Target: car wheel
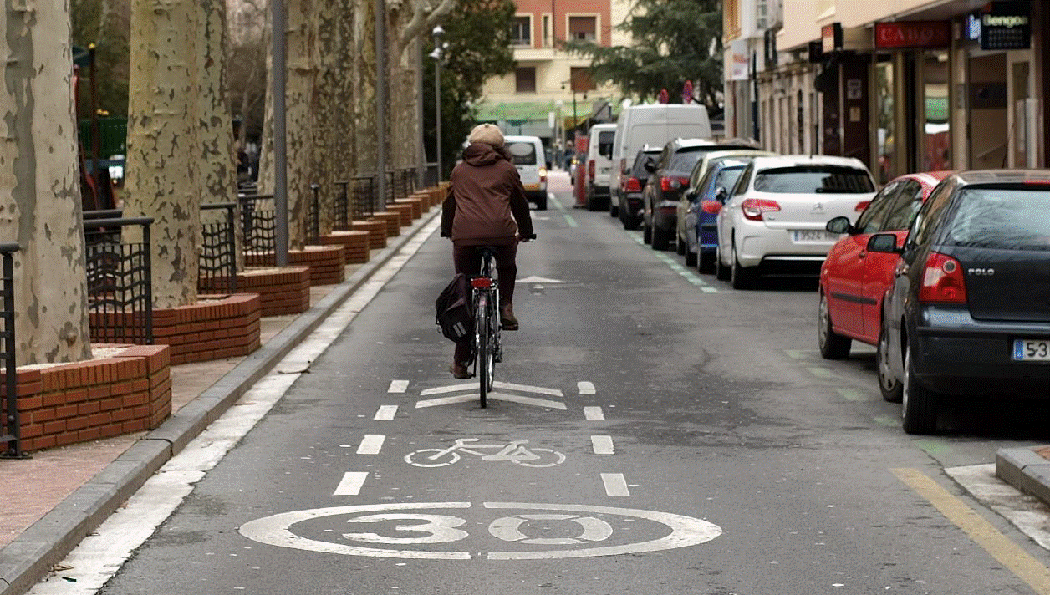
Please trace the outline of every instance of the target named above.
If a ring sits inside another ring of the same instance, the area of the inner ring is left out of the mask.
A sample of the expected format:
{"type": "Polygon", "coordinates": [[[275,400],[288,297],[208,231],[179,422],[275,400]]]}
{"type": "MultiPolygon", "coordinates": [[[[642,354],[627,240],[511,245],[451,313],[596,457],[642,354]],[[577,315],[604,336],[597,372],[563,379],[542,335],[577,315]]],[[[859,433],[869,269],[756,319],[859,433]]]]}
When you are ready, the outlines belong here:
{"type": "Polygon", "coordinates": [[[664,251],[668,250],[670,246],[670,231],[662,230],[654,225],[652,227],[652,246],[654,250],[664,251]]]}
{"type": "Polygon", "coordinates": [[[894,376],[890,365],[888,324],[884,316],[880,326],[880,332],[877,345],[876,362],[880,391],[887,402],[896,403],[901,403],[903,398],[901,382],[894,376]]]}
{"type": "Polygon", "coordinates": [[[735,289],[751,289],[754,279],[754,270],[750,267],[743,267],[739,262],[737,250],[735,242],[732,247],[731,261],[730,280],[731,286],[735,289]]]}
{"type": "Polygon", "coordinates": [[[705,253],[696,253],[696,265],[698,273],[709,273],[713,271],[715,266],[715,262],[712,253],[709,252],[705,253]]]}
{"type": "Polygon", "coordinates": [[[830,318],[829,305],[824,291],[820,291],[818,314],[818,347],[823,358],[833,360],[844,359],[848,357],[852,340],[834,332],[830,318]]]}
{"type": "Polygon", "coordinates": [[[690,267],[696,266],[699,259],[698,254],[690,250],[686,246],[685,253],[685,266],[690,267]]]}
{"type": "Polygon", "coordinates": [[[637,217],[633,217],[629,215],[623,215],[621,210],[621,220],[623,224],[624,229],[629,231],[633,230],[637,230],[640,225],[640,221],[637,217]]]}
{"type": "Polygon", "coordinates": [[[685,256],[687,253],[687,242],[680,236],[678,236],[675,243],[676,253],[680,256],[685,256]]]}
{"type": "Polygon", "coordinates": [[[609,215],[612,217],[617,217],[619,213],[618,205],[611,195],[608,200],[609,200],[609,215]]]}
{"type": "Polygon", "coordinates": [[[547,211],[547,197],[545,196],[541,198],[537,198],[536,202],[537,210],[542,211],[547,211]]]}
{"type": "Polygon", "coordinates": [[[720,251],[720,247],[716,247],[716,250],[714,260],[715,275],[716,279],[723,281],[729,280],[730,276],[730,269],[723,263],[720,251]]]}
{"type": "Polygon", "coordinates": [[[905,347],[904,364],[904,377],[902,385],[902,405],[903,428],[907,434],[930,434],[935,432],[936,428],[938,403],[937,402],[937,395],[919,384],[914,374],[913,364],[911,355],[912,350],[909,344],[905,347]]]}
{"type": "Polygon", "coordinates": [[[652,229],[649,224],[645,220],[643,216],[641,223],[643,235],[643,240],[645,244],[650,245],[652,244],[652,229]]]}

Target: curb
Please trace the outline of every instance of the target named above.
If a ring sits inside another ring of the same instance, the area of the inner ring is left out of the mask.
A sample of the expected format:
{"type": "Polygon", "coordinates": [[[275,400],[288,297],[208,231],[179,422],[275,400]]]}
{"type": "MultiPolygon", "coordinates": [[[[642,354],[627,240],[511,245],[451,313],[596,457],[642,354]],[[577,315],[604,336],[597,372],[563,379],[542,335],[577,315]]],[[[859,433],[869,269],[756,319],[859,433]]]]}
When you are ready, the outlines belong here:
{"type": "Polygon", "coordinates": [[[1035,452],[1033,448],[1010,448],[997,451],[995,464],[997,477],[1021,491],[1037,498],[1045,504],[1050,505],[1050,461],[1035,452]]]}
{"type": "Polygon", "coordinates": [[[0,550],[0,595],[22,595],[36,584],[84,538],[107,518],[169,460],[223,413],[257,382],[272,370],[276,364],[316,328],[441,212],[439,207],[433,207],[389,245],[281,331],[196,398],[182,407],[158,428],[148,433],[9,544],[0,550]]]}

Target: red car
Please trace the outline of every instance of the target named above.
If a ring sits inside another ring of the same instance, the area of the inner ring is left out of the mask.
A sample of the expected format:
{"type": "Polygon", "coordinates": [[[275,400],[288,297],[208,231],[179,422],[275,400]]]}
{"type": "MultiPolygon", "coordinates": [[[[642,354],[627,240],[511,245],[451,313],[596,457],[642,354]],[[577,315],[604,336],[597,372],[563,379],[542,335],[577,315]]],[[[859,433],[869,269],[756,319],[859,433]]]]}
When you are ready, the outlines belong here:
{"type": "Polygon", "coordinates": [[[827,231],[848,234],[840,239],[829,252],[820,272],[818,321],[818,346],[824,359],[841,359],[848,356],[852,339],[876,346],[879,340],[883,299],[893,282],[894,269],[899,258],[899,254],[868,252],[868,239],[872,234],[891,232],[897,236],[898,247],[902,245],[915,213],[939,182],[952,172],[945,171],[901,175],[885,186],[864,209],[854,225],[845,217],[837,217],[828,222],[827,231]]]}

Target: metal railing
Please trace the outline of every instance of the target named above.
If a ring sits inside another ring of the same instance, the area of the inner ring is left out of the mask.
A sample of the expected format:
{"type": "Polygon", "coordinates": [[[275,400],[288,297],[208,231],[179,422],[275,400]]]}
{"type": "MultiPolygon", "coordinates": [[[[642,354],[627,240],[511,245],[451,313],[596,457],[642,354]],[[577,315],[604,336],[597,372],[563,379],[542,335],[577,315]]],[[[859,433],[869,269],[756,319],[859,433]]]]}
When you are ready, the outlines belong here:
{"type": "Polygon", "coordinates": [[[273,266],[274,259],[276,254],[276,208],[272,195],[252,195],[237,197],[241,208],[241,221],[243,237],[243,250],[245,258],[245,266],[253,267],[273,266]]]}
{"type": "Polygon", "coordinates": [[[319,243],[321,234],[320,215],[321,208],[320,201],[320,184],[313,183],[310,187],[311,189],[311,199],[308,205],[307,211],[306,234],[306,244],[311,245],[315,245],[319,243]]]}
{"type": "Polygon", "coordinates": [[[201,205],[203,219],[206,214],[221,211],[218,222],[202,222],[202,242],[200,255],[198,261],[198,291],[203,293],[214,292],[234,293],[237,289],[236,219],[235,210],[238,204],[231,202],[201,205]]]}
{"type": "Polygon", "coordinates": [[[155,219],[148,217],[91,219],[85,223],[85,247],[89,317],[92,342],[153,344],[150,226],[155,219]],[[142,242],[122,242],[123,229],[131,226],[141,226],[142,242]]]}
{"type": "Polygon", "coordinates": [[[349,182],[350,190],[350,205],[351,215],[353,219],[366,219],[379,210],[384,210],[385,206],[379,209],[379,202],[376,187],[377,187],[376,180],[373,176],[358,176],[350,178],[349,182]]]}
{"type": "Polygon", "coordinates": [[[335,184],[338,190],[335,194],[333,202],[333,228],[337,230],[344,230],[349,229],[352,218],[352,211],[349,201],[349,181],[336,181],[335,184]]]}
{"type": "Polygon", "coordinates": [[[16,347],[14,318],[15,308],[14,303],[13,254],[21,249],[17,243],[2,243],[0,247],[2,258],[2,284],[0,288],[2,295],[2,309],[0,316],[3,327],[0,336],[3,340],[2,354],[0,353],[4,368],[3,397],[2,403],[3,422],[0,426],[0,444],[7,444],[0,452],[0,458],[29,458],[22,448],[21,441],[21,425],[18,407],[16,347]]]}

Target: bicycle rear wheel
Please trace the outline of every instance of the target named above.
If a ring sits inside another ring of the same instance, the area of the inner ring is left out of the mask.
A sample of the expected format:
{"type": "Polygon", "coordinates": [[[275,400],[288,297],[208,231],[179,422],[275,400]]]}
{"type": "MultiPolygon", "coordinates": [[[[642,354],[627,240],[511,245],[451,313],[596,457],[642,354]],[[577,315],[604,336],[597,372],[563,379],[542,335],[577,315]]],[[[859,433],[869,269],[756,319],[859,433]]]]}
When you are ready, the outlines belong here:
{"type": "Polygon", "coordinates": [[[492,384],[493,348],[490,329],[491,320],[489,314],[489,297],[488,293],[483,293],[478,297],[476,316],[477,374],[479,379],[480,397],[480,404],[482,408],[487,407],[487,397],[492,384]]]}

